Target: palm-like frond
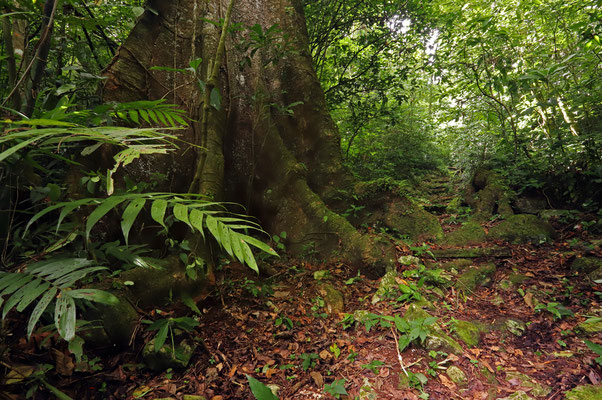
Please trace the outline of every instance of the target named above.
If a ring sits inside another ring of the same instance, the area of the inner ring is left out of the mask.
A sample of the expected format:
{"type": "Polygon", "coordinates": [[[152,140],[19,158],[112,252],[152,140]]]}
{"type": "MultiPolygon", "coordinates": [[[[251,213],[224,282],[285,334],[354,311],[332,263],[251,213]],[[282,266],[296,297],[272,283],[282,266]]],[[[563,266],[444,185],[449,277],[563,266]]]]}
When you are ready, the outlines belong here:
{"type": "Polygon", "coordinates": [[[74,289],[73,285],[89,274],[107,268],[94,265],[94,261],[78,258],[65,258],[63,259],[53,259],[30,264],[21,271],[13,272],[0,272],[0,306],[4,304],[2,315],[3,320],[13,308],[18,312],[24,311],[28,306],[37,301],[29,319],[27,329],[27,336],[29,337],[40,318],[52,301],[56,299],[54,315],[55,325],[61,337],[68,341],[74,338],[76,322],[76,307],[74,299],[79,298],[106,304],[116,304],[119,300],[110,293],[96,289],[74,289]]]}

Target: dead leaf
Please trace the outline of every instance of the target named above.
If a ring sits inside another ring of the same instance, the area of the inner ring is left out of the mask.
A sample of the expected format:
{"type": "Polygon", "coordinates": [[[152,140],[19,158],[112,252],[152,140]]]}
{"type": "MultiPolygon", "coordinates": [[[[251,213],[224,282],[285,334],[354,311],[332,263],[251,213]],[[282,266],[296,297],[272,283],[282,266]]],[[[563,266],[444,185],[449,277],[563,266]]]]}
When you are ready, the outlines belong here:
{"type": "Polygon", "coordinates": [[[289,291],[275,291],[273,295],[273,297],[278,298],[287,298],[289,297],[291,292],[289,291]]]}
{"type": "Polygon", "coordinates": [[[21,383],[25,379],[32,375],[35,372],[36,368],[32,366],[24,365],[20,365],[18,366],[10,366],[11,370],[5,376],[3,384],[8,385],[21,383]]]}
{"type": "Polygon", "coordinates": [[[438,374],[439,380],[440,378],[441,383],[449,389],[454,390],[456,386],[455,383],[454,383],[444,375],[442,374],[438,374]]]}
{"type": "Polygon", "coordinates": [[[71,356],[65,354],[57,349],[52,349],[51,353],[53,358],[54,358],[55,362],[56,371],[61,375],[66,376],[72,376],[73,372],[75,366],[71,357],[71,356]]]}
{"type": "Polygon", "coordinates": [[[525,295],[523,298],[526,304],[532,309],[534,309],[533,300],[533,294],[529,292],[530,293],[525,294],[525,295]]]}
{"type": "Polygon", "coordinates": [[[319,354],[320,358],[324,360],[331,358],[331,354],[328,350],[324,349],[319,354]]]}
{"type": "Polygon", "coordinates": [[[215,395],[217,396],[214,396],[210,399],[213,400],[223,400],[223,396],[219,395],[215,395]]]}
{"type": "Polygon", "coordinates": [[[324,384],[324,382],[323,378],[321,374],[315,371],[313,371],[309,373],[314,382],[317,388],[322,388],[324,384]]]}
{"type": "Polygon", "coordinates": [[[486,360],[480,360],[483,365],[493,374],[495,373],[494,371],[490,365],[486,360]]]}
{"type": "Polygon", "coordinates": [[[228,377],[231,378],[233,377],[236,372],[238,368],[238,365],[234,365],[228,373],[228,377]]]}
{"type": "Polygon", "coordinates": [[[469,349],[469,350],[474,356],[478,357],[480,355],[481,351],[481,349],[473,348],[475,349],[469,349]]]}

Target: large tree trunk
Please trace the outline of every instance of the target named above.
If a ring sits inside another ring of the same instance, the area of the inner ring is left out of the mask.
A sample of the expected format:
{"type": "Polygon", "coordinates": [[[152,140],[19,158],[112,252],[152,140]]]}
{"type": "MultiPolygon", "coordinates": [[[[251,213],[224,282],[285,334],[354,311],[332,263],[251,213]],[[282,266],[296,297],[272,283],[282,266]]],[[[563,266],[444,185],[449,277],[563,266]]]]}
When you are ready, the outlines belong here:
{"type": "MultiPolygon", "coordinates": [[[[370,207],[371,215],[377,215],[384,225],[415,236],[439,234],[440,228],[432,216],[402,200],[385,185],[358,183],[343,165],[338,131],[328,112],[323,93],[312,66],[302,5],[300,0],[235,0],[231,21],[248,26],[258,24],[265,29],[277,23],[288,40],[287,51],[280,57],[277,45],[282,45],[282,37],[256,52],[249,65],[245,60],[251,53],[240,51],[240,44],[249,38],[247,31],[227,35],[226,56],[222,59],[218,85],[222,94],[222,108],[209,114],[207,139],[203,139],[202,123],[193,123],[184,134],[184,140],[205,145],[206,150],[180,152],[163,168],[172,175],[172,190],[187,190],[200,160],[203,164],[200,182],[196,190],[219,199],[226,199],[244,204],[251,213],[259,218],[265,229],[272,233],[287,232],[287,249],[298,254],[310,246],[325,258],[339,257],[376,274],[395,262],[394,247],[389,241],[361,233],[341,214],[352,201],[352,195],[358,191],[370,207]]],[[[221,29],[205,20],[217,21],[225,17],[228,1],[183,0],[163,1],[149,1],[150,11],[145,12],[107,70],[104,99],[123,101],[165,98],[187,109],[191,118],[199,120],[202,114],[202,96],[195,82],[183,74],[149,70],[153,66],[186,68],[190,60],[201,57],[203,61],[203,78],[214,59],[221,29]]]]}

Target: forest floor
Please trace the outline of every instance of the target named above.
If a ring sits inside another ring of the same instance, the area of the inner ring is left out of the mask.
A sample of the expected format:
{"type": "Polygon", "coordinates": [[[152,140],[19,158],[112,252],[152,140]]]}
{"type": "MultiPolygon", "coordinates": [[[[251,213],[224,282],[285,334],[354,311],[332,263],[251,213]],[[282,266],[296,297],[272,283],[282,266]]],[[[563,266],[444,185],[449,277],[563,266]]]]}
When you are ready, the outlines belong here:
{"type": "MultiPolygon", "coordinates": [[[[435,257],[443,246],[433,243],[413,247],[399,241],[397,270],[378,280],[369,280],[346,265],[329,265],[308,261],[282,260],[272,268],[280,272],[261,280],[234,262],[219,270],[216,291],[202,303],[200,325],[195,331],[197,348],[187,369],[154,373],[140,365],[140,346],[98,360],[99,371],[52,380],[54,385],[66,393],[78,393],[74,398],[183,399],[188,400],[253,399],[246,374],[274,387],[280,399],[476,399],[527,398],[563,399],[566,391],[578,385],[601,383],[602,369],[583,339],[601,344],[602,285],[594,283],[587,275],[570,268],[575,259],[601,257],[600,240],[575,224],[555,224],[559,237],[554,243],[516,244],[488,241],[475,246],[446,246],[453,249],[494,249],[494,256],[435,257]],[[411,329],[395,329],[390,320],[414,312],[424,317],[411,329]],[[400,353],[397,342],[405,332],[418,336],[400,353]],[[439,341],[431,334],[434,330],[444,339],[439,341]],[[425,312],[437,319],[424,321],[425,312]],[[583,329],[594,325],[588,335],[583,329]]],[[[455,197],[454,186],[444,180],[434,180],[431,204],[443,204],[455,197]]],[[[441,206],[439,216],[446,233],[458,229],[462,216],[447,214],[441,206]]],[[[489,221],[482,226],[487,230],[499,221],[489,221]]]]}

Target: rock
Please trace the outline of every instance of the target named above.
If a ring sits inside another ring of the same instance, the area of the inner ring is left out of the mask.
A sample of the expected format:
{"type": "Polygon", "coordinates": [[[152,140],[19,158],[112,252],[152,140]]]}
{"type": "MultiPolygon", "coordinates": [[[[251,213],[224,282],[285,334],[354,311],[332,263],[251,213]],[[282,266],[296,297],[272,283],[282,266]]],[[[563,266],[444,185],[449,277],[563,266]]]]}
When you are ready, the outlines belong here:
{"type": "Polygon", "coordinates": [[[602,398],[602,385],[581,385],[565,393],[565,400],[597,400],[602,398]]]}
{"type": "Polygon", "coordinates": [[[185,340],[180,341],[173,349],[171,343],[166,343],[157,351],[155,351],[155,339],[153,339],[144,346],[142,354],[144,361],[147,367],[155,371],[163,371],[170,368],[174,369],[187,367],[188,364],[196,346],[191,345],[185,340]]]}
{"type": "Polygon", "coordinates": [[[512,191],[509,188],[503,177],[496,172],[481,168],[476,171],[473,180],[473,190],[479,190],[475,193],[467,193],[466,202],[474,209],[475,213],[473,218],[477,220],[488,220],[497,208],[497,213],[505,217],[511,216],[513,212],[509,201],[512,195],[512,191]]]}
{"type": "Polygon", "coordinates": [[[368,378],[364,378],[362,386],[360,388],[359,396],[359,400],[377,400],[378,396],[371,384],[368,378]]]}
{"type": "Polygon", "coordinates": [[[511,283],[515,285],[519,285],[529,278],[528,276],[517,273],[512,273],[508,278],[508,279],[511,283]]]}
{"type": "Polygon", "coordinates": [[[121,346],[127,346],[138,323],[138,314],[129,301],[124,298],[118,293],[113,293],[118,297],[119,303],[113,306],[96,303],[90,309],[86,311],[86,319],[91,320],[99,320],[101,321],[104,332],[92,330],[89,337],[84,338],[94,345],[103,345],[108,337],[109,343],[121,346]],[[94,341],[98,338],[98,342],[94,341]]]}
{"type": "MultiPolygon", "coordinates": [[[[434,323],[428,327],[428,331],[424,344],[424,348],[428,350],[441,351],[448,353],[462,354],[463,350],[459,343],[446,334],[438,324],[434,323]]],[[[409,321],[431,317],[430,314],[415,304],[410,304],[404,315],[404,318],[409,321]]]]}
{"type": "Polygon", "coordinates": [[[504,298],[499,294],[497,292],[494,296],[494,298],[490,301],[492,305],[499,306],[505,302],[504,298]]]}
{"type": "Polygon", "coordinates": [[[491,275],[495,272],[496,268],[495,264],[492,263],[489,263],[479,266],[472,267],[468,269],[457,278],[456,287],[461,290],[467,290],[472,291],[478,286],[484,285],[489,282],[491,275]]]}
{"type": "Polygon", "coordinates": [[[534,400],[533,398],[529,396],[526,392],[522,391],[517,391],[509,396],[502,398],[497,399],[500,400],[534,400]]]}
{"type": "Polygon", "coordinates": [[[407,255],[403,256],[399,256],[398,262],[402,265],[406,266],[415,265],[420,265],[420,263],[421,263],[419,258],[411,255],[407,255]]]}
{"type": "Polygon", "coordinates": [[[443,233],[441,226],[437,218],[423,209],[409,202],[396,201],[389,204],[387,211],[384,216],[383,221],[386,226],[392,229],[395,229],[402,234],[407,236],[416,241],[432,238],[438,238],[442,237],[443,233]]]}
{"type": "Polygon", "coordinates": [[[462,385],[467,383],[467,378],[465,373],[458,367],[453,365],[449,367],[448,367],[446,371],[447,376],[451,379],[450,380],[459,385],[462,385]]]}
{"type": "Polygon", "coordinates": [[[488,330],[483,324],[476,322],[472,322],[460,320],[456,320],[453,326],[455,335],[463,341],[469,346],[472,347],[476,346],[479,342],[481,333],[488,330]]]}
{"type": "Polygon", "coordinates": [[[323,280],[328,279],[332,276],[331,275],[329,270],[318,270],[320,271],[315,271],[313,275],[315,281],[316,280],[323,280]]]}
{"type": "Polygon", "coordinates": [[[523,335],[526,329],[526,327],[525,323],[519,320],[509,319],[507,319],[504,323],[505,326],[508,331],[514,335],[519,337],[523,335]]]}
{"type": "Polygon", "coordinates": [[[473,260],[472,260],[468,258],[459,258],[448,262],[440,264],[441,268],[442,268],[451,272],[455,272],[462,271],[473,264],[473,260]]]}
{"type": "Polygon", "coordinates": [[[399,285],[398,286],[397,280],[398,276],[396,270],[390,270],[382,277],[378,288],[372,299],[372,304],[375,304],[382,300],[383,296],[388,293],[394,290],[398,289],[399,285]]]}
{"type": "Polygon", "coordinates": [[[475,258],[486,257],[507,258],[512,256],[511,250],[505,247],[492,246],[494,247],[461,248],[435,249],[430,250],[437,259],[444,258],[475,258]]]}
{"type": "Polygon", "coordinates": [[[331,284],[322,284],[318,289],[318,291],[323,298],[325,306],[326,312],[329,314],[336,314],[344,312],[344,299],[343,294],[339,291],[331,284]]]}
{"type": "Polygon", "coordinates": [[[543,197],[529,196],[524,196],[516,199],[513,204],[515,209],[521,214],[538,214],[548,206],[547,200],[543,197]]]}
{"type": "Polygon", "coordinates": [[[546,396],[551,392],[551,388],[546,385],[539,383],[528,376],[519,372],[510,371],[506,373],[506,380],[508,381],[515,380],[519,382],[519,386],[526,388],[531,388],[530,392],[534,397],[546,396]]]}
{"type": "Polygon", "coordinates": [[[550,224],[539,219],[537,216],[529,214],[518,214],[509,217],[501,223],[491,228],[487,238],[507,241],[513,243],[524,243],[531,242],[536,243],[549,242],[556,237],[556,232],[550,224]]]}
{"type": "Polygon", "coordinates": [[[486,233],[479,223],[473,221],[469,221],[464,224],[458,229],[448,234],[439,242],[441,245],[454,246],[461,246],[481,244],[486,241],[486,233]]]}
{"type": "Polygon", "coordinates": [[[572,263],[570,268],[573,272],[577,272],[583,274],[588,274],[593,272],[597,270],[602,267],[602,259],[598,257],[580,257],[575,259],[572,263]]]}
{"type": "Polygon", "coordinates": [[[601,282],[597,282],[602,280],[602,266],[594,271],[588,274],[588,277],[593,281],[599,283],[601,282]]]}
{"type": "Polygon", "coordinates": [[[168,303],[185,297],[196,298],[203,294],[207,294],[211,286],[214,282],[214,275],[210,269],[205,275],[200,274],[196,280],[190,279],[186,274],[186,268],[177,256],[170,256],[163,259],[155,259],[145,258],[144,260],[162,268],[163,269],[145,268],[140,267],[125,271],[120,274],[119,279],[122,282],[128,281],[133,282],[133,285],[127,286],[132,298],[137,299],[139,305],[145,307],[160,307],[168,303]]]}

